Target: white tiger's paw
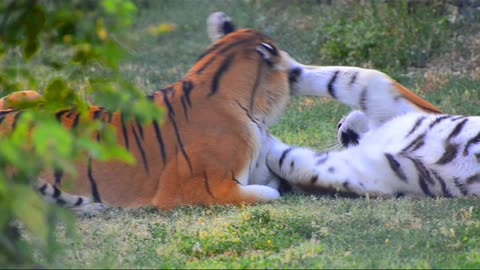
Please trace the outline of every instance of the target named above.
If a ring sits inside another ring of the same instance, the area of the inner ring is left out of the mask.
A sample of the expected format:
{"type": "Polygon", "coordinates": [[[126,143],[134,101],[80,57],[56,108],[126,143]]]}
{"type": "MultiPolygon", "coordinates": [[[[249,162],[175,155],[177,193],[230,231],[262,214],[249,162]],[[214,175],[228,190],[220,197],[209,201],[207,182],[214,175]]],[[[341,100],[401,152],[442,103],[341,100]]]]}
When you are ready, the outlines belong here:
{"type": "Polygon", "coordinates": [[[353,146],[358,145],[360,140],[366,132],[368,132],[370,128],[370,123],[368,117],[363,112],[359,111],[352,111],[346,116],[342,118],[339,122],[337,126],[337,133],[338,141],[346,148],[353,146]]]}
{"type": "Polygon", "coordinates": [[[107,209],[107,208],[104,204],[100,203],[90,202],[86,202],[86,203],[76,206],[75,206],[68,208],[74,212],[76,216],[81,217],[90,217],[95,216],[100,213],[107,209]]]}

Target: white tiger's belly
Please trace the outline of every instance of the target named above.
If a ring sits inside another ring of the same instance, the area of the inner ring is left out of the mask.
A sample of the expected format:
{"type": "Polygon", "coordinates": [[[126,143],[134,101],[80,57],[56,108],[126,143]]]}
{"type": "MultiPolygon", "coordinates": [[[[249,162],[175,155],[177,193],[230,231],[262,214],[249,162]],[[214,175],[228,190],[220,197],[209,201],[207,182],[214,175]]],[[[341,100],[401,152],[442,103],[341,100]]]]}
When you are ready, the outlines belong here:
{"type": "Polygon", "coordinates": [[[274,173],[293,184],[335,189],[343,191],[382,197],[402,196],[413,197],[441,197],[480,196],[480,117],[471,117],[410,113],[392,119],[382,126],[371,129],[361,137],[357,146],[352,146],[340,151],[325,153],[319,153],[307,148],[300,148],[279,144],[271,148],[266,162],[274,173]]]}

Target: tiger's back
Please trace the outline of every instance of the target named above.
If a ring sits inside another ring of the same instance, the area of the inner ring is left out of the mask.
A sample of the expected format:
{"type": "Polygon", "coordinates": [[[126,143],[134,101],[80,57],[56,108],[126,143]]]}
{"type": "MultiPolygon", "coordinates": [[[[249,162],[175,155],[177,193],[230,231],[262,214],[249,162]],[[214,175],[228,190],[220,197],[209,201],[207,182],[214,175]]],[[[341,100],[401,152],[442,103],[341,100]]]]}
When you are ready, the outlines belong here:
{"type": "MultiPolygon", "coordinates": [[[[70,192],[76,195],[90,197],[109,206],[132,207],[153,205],[167,210],[182,204],[240,204],[275,199],[280,195],[273,188],[250,185],[249,166],[254,164],[262,144],[260,132],[276,120],[285,107],[289,97],[288,69],[290,59],[267,37],[259,32],[245,29],[230,34],[209,47],[183,79],[152,94],[147,98],[165,110],[165,121],[144,125],[134,120],[127,122],[121,112],[112,113],[100,107],[91,106],[88,119],[98,119],[109,123],[115,127],[118,142],[131,152],[137,160],[136,165],[127,165],[116,161],[101,163],[86,157],[77,162],[78,177],[73,179],[70,192]]],[[[57,117],[66,127],[75,128],[80,117],[76,111],[65,111],[57,113],[57,117]]],[[[42,173],[41,178],[60,188],[69,177],[58,171],[42,173]]],[[[12,127],[21,113],[13,111],[5,114],[2,118],[4,126],[12,127]]]]}

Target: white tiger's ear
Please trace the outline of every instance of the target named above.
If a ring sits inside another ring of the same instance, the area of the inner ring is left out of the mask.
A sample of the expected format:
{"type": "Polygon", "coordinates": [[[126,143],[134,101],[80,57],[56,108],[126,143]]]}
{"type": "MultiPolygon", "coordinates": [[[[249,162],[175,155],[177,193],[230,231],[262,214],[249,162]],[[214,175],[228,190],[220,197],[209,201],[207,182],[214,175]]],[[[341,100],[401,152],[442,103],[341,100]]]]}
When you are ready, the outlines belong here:
{"type": "Polygon", "coordinates": [[[215,42],[223,37],[228,34],[235,31],[236,29],[230,18],[225,13],[221,12],[215,12],[211,14],[210,15],[207,20],[207,30],[209,38],[213,44],[214,41],[215,42]]]}

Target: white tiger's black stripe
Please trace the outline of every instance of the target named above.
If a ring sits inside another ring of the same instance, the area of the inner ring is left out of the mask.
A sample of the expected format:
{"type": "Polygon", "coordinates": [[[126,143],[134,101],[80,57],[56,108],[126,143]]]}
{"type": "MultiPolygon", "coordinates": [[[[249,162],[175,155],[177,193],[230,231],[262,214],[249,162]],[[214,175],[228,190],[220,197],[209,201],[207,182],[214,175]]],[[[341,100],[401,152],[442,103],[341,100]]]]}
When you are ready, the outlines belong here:
{"type": "Polygon", "coordinates": [[[448,189],[445,180],[434,170],[432,170],[432,173],[433,175],[437,180],[440,183],[443,196],[447,197],[448,198],[452,198],[453,196],[449,190],[448,189]]]}
{"type": "Polygon", "coordinates": [[[422,123],[426,118],[425,116],[420,116],[422,117],[419,117],[417,121],[415,123],[411,129],[407,134],[406,136],[408,137],[409,136],[415,132],[421,125],[422,123]]]}
{"type": "Polygon", "coordinates": [[[459,146],[458,144],[454,144],[448,143],[445,148],[444,154],[440,157],[438,161],[434,162],[438,165],[444,165],[454,160],[457,155],[459,151],[459,146]]]}
{"type": "Polygon", "coordinates": [[[447,140],[450,140],[455,137],[461,132],[468,120],[467,118],[466,118],[459,123],[458,123],[452,131],[447,138],[447,140]]]}
{"type": "Polygon", "coordinates": [[[425,132],[418,136],[409,144],[404,148],[400,151],[402,152],[400,153],[413,152],[419,149],[424,145],[425,145],[425,141],[424,140],[427,133],[425,132]]]}
{"type": "Polygon", "coordinates": [[[332,98],[337,99],[337,96],[336,96],[334,84],[340,71],[339,72],[338,70],[334,72],[332,77],[328,83],[327,88],[328,93],[329,93],[332,98]]]}
{"type": "Polygon", "coordinates": [[[366,113],[367,113],[368,105],[368,88],[366,87],[361,91],[360,96],[359,105],[361,110],[366,113]]]}
{"type": "Polygon", "coordinates": [[[395,159],[393,155],[388,153],[386,153],[384,154],[388,162],[390,167],[394,173],[395,173],[398,178],[405,182],[408,182],[406,175],[401,166],[399,162],[395,159]]]}
{"type": "Polygon", "coordinates": [[[435,119],[431,124],[430,122],[429,128],[431,129],[435,126],[439,124],[443,121],[452,117],[448,115],[442,115],[444,116],[440,116],[435,119]]]}
{"type": "Polygon", "coordinates": [[[445,151],[444,153],[436,163],[436,164],[441,165],[447,164],[448,163],[454,160],[457,155],[458,154],[460,145],[455,143],[451,143],[451,140],[457,136],[461,132],[468,120],[467,118],[466,118],[459,123],[458,123],[452,131],[448,136],[445,142],[445,151]]]}
{"type": "Polygon", "coordinates": [[[54,185],[58,187],[62,184],[61,183],[63,176],[63,170],[61,169],[57,169],[55,170],[54,171],[54,175],[55,183],[54,185]]]}
{"type": "Polygon", "coordinates": [[[353,72],[353,73],[349,82],[349,86],[351,86],[356,82],[358,74],[358,72],[353,72]]]}
{"type": "Polygon", "coordinates": [[[317,158],[316,164],[317,166],[322,164],[326,162],[327,161],[329,157],[329,153],[327,152],[325,153],[318,153],[314,156],[317,158]]]}
{"type": "Polygon", "coordinates": [[[463,153],[464,156],[467,156],[469,154],[469,150],[468,150],[471,145],[475,144],[480,143],[480,131],[479,133],[469,140],[468,141],[465,146],[463,153]]]}
{"type": "Polygon", "coordinates": [[[455,185],[464,196],[468,195],[468,191],[466,187],[462,182],[461,184],[459,177],[455,177],[453,180],[455,184],[455,185]]]}
{"type": "Polygon", "coordinates": [[[434,197],[434,196],[431,192],[429,187],[428,184],[433,184],[435,183],[431,177],[430,174],[424,165],[420,160],[411,157],[407,157],[414,165],[418,173],[418,182],[420,187],[424,194],[430,197],[434,197]]]}

